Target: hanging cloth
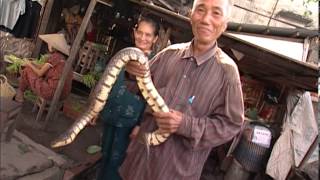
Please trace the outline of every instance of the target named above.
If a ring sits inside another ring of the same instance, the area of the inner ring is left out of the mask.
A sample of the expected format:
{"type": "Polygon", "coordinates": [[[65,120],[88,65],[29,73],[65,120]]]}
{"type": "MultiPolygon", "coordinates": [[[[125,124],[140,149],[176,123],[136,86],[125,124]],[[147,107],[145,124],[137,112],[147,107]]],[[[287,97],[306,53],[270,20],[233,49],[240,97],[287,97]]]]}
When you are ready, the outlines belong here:
{"type": "Polygon", "coordinates": [[[0,0],[0,25],[2,25],[11,30],[13,29],[18,20],[19,16],[25,13],[25,0],[0,0]]]}
{"type": "Polygon", "coordinates": [[[39,1],[26,0],[26,9],[24,14],[20,16],[16,24],[13,29],[12,33],[15,37],[20,38],[33,38],[34,35],[36,31],[38,23],[38,21],[40,18],[41,7],[43,7],[37,2],[39,1]]]}
{"type": "MultiPolygon", "coordinates": [[[[283,131],[281,135],[278,139],[274,146],[267,165],[266,172],[269,175],[273,178],[279,180],[285,180],[292,166],[299,167],[302,160],[307,153],[308,150],[317,136],[318,130],[317,122],[314,115],[312,103],[310,93],[308,92],[293,91],[289,93],[287,103],[287,112],[284,120],[283,131]]],[[[316,160],[318,159],[316,156],[316,160]]]]}
{"type": "Polygon", "coordinates": [[[46,2],[46,0],[33,0],[31,1],[35,1],[38,2],[43,8],[46,2]]]}

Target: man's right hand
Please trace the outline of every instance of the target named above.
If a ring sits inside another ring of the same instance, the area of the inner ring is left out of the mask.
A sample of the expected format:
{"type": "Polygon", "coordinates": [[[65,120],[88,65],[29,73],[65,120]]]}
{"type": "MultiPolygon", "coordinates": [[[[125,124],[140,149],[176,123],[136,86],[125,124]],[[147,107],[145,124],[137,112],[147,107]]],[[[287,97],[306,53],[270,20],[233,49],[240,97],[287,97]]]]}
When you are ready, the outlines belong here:
{"type": "Polygon", "coordinates": [[[142,77],[143,77],[147,74],[148,70],[149,69],[144,68],[146,67],[142,65],[138,62],[133,61],[129,61],[126,66],[126,71],[131,74],[135,76],[142,77]]]}

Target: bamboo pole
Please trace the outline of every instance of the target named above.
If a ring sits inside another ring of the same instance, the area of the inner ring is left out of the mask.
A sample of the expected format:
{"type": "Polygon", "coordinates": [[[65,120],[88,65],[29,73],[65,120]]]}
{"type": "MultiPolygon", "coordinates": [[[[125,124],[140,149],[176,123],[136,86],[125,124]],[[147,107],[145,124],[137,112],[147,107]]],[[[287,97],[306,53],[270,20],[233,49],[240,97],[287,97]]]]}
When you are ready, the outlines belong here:
{"type": "Polygon", "coordinates": [[[46,31],[48,24],[52,9],[54,2],[54,0],[48,0],[45,4],[45,5],[43,13],[40,17],[41,21],[40,26],[37,30],[36,37],[36,43],[35,48],[33,52],[32,57],[37,57],[39,54],[41,49],[42,41],[38,36],[40,34],[44,34],[46,31]]]}
{"type": "Polygon", "coordinates": [[[61,76],[56,90],[50,107],[47,115],[45,121],[44,127],[46,128],[47,124],[51,119],[57,107],[58,102],[63,89],[66,78],[70,71],[72,71],[72,65],[75,59],[75,57],[77,53],[80,46],[81,39],[82,39],[89,21],[94,9],[97,2],[97,0],[91,0],[85,15],[78,32],[74,42],[71,48],[70,55],[68,58],[63,70],[62,76],[61,76]]]}

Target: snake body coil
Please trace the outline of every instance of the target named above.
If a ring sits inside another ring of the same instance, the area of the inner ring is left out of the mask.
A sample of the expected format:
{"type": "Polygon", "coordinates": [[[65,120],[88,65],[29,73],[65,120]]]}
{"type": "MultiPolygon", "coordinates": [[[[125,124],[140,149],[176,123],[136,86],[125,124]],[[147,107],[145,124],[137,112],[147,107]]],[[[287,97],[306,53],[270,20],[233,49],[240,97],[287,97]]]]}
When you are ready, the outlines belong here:
{"type": "MultiPolygon", "coordinates": [[[[76,121],[66,132],[59,136],[57,140],[53,141],[51,144],[52,147],[57,147],[64,146],[73,142],[76,137],[80,132],[93,118],[98,116],[99,113],[103,108],[108,98],[108,96],[111,91],[112,87],[116,80],[120,72],[126,64],[130,61],[137,61],[149,70],[148,59],[140,49],[131,47],[120,50],[116,55],[114,55],[111,59],[98,84],[95,89],[94,93],[95,97],[94,98],[89,106],[88,110],[83,113],[76,121]]],[[[169,112],[168,108],[164,101],[155,88],[152,82],[150,71],[142,78],[136,77],[138,86],[143,96],[153,111],[156,112],[162,111],[163,112],[169,112]]],[[[163,134],[156,130],[155,132],[149,133],[144,134],[144,138],[146,145],[158,145],[165,141],[170,134],[163,134]]]]}

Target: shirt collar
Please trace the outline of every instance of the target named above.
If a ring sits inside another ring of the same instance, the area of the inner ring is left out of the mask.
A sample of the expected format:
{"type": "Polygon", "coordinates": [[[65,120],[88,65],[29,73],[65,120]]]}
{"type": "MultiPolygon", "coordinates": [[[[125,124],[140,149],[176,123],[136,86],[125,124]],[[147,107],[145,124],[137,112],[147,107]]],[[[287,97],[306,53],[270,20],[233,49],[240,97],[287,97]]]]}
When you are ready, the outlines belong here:
{"type": "Polygon", "coordinates": [[[182,59],[188,59],[192,58],[195,59],[198,66],[202,64],[207,61],[216,54],[218,48],[217,43],[216,43],[203,54],[201,56],[197,57],[194,56],[193,49],[194,40],[192,40],[187,47],[183,56],[182,55],[182,59]]]}

